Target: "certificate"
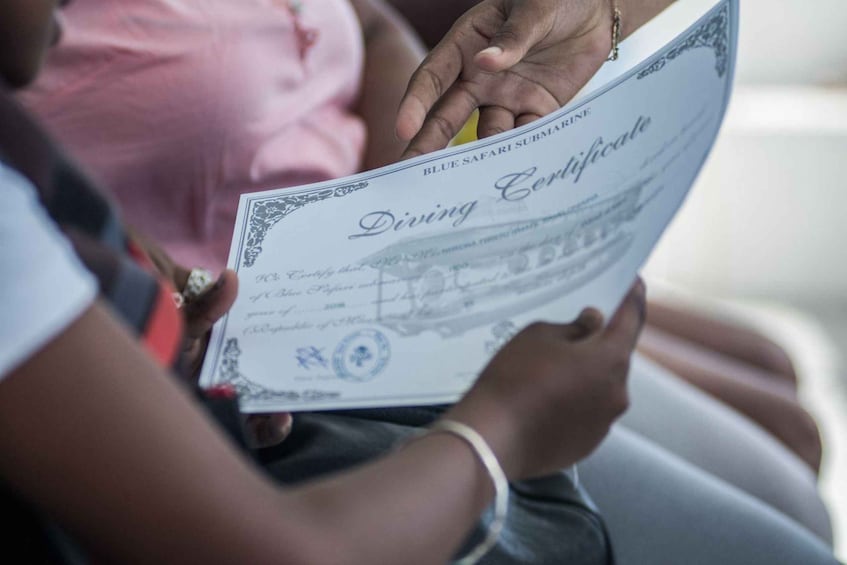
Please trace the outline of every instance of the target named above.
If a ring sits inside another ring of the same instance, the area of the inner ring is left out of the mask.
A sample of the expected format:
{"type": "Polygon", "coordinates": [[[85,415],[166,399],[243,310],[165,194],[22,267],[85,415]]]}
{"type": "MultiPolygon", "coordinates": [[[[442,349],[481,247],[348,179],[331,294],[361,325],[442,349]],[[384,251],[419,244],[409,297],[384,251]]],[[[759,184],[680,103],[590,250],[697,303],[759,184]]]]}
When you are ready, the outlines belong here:
{"type": "Polygon", "coordinates": [[[737,0],[685,0],[674,5],[621,46],[627,61],[606,64],[591,85],[570,105],[536,122],[500,135],[336,181],[242,195],[228,263],[240,276],[240,294],[232,310],[214,328],[201,378],[202,385],[229,383],[238,388],[244,412],[289,411],[451,403],[469,388],[492,355],[523,327],[536,320],[570,321],[586,306],[595,306],[607,315],[614,311],[689,190],[713,144],[723,118],[731,89],[736,47],[737,0]],[[650,45],[649,37],[668,37],[658,45],[650,45]]]}

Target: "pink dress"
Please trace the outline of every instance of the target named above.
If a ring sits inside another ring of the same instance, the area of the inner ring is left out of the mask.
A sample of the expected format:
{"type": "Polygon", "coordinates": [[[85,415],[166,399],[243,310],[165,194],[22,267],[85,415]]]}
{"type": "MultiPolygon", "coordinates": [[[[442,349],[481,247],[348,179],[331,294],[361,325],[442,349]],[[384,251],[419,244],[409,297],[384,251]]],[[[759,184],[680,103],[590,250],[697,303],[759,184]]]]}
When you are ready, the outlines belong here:
{"type": "Polygon", "coordinates": [[[359,90],[365,54],[357,17],[346,0],[304,0],[298,5],[285,0],[90,0],[71,4],[67,10],[64,43],[51,54],[39,83],[22,95],[23,102],[40,117],[76,159],[116,195],[128,223],[157,239],[181,264],[220,270],[226,262],[239,193],[313,182],[355,173],[360,165],[366,134],[363,122],[351,111],[359,90]]]}

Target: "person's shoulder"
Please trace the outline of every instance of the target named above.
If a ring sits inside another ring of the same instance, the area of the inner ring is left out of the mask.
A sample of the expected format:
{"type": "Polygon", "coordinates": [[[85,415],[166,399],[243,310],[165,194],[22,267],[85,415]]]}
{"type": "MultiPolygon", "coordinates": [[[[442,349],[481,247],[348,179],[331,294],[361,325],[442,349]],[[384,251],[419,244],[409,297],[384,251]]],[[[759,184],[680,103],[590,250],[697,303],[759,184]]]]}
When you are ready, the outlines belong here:
{"type": "Polygon", "coordinates": [[[29,181],[25,178],[15,169],[2,160],[0,155],[0,189],[4,189],[3,196],[7,196],[6,189],[20,193],[25,194],[25,193],[34,194],[34,189],[29,181]]]}
{"type": "MultiPolygon", "coordinates": [[[[0,159],[0,223],[4,228],[0,235],[1,239],[9,239],[13,234],[10,224],[39,224],[44,223],[37,212],[40,207],[36,191],[32,183],[15,169],[0,159]]],[[[18,244],[25,243],[26,238],[14,237],[14,242],[18,244]]],[[[6,244],[13,243],[7,240],[6,244]]]]}
{"type": "Polygon", "coordinates": [[[41,204],[36,189],[30,181],[14,168],[0,160],[0,240],[4,241],[0,254],[4,254],[13,248],[40,243],[40,237],[29,237],[29,235],[37,236],[44,231],[58,230],[41,204]]]}
{"type": "Polygon", "coordinates": [[[36,189],[24,176],[0,161],[0,266],[0,310],[4,317],[4,323],[0,325],[0,379],[35,352],[74,320],[95,301],[98,285],[92,275],[81,265],[70,243],[41,205],[36,189]]]}

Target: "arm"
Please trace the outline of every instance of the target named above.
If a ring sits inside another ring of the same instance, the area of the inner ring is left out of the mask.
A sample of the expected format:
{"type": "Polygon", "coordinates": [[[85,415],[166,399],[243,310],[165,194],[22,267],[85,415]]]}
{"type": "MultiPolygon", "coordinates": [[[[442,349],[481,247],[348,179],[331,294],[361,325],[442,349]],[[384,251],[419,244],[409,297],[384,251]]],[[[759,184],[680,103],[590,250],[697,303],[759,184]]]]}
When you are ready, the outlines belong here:
{"type": "Polygon", "coordinates": [[[652,19],[676,0],[620,0],[620,7],[625,17],[622,23],[622,38],[626,38],[643,25],[652,19]]]}
{"type": "Polygon", "coordinates": [[[0,384],[0,451],[16,457],[3,457],[0,472],[20,492],[56,514],[58,519],[109,561],[171,562],[189,554],[195,562],[233,562],[342,563],[336,549],[351,562],[400,562],[402,555],[423,555],[427,561],[444,560],[489,499],[488,485],[472,454],[456,440],[442,435],[419,441],[374,468],[299,491],[279,491],[250,466],[211,426],[169,376],[162,373],[100,305],[94,307],[50,345],[0,384]],[[384,544],[371,544],[379,532],[392,531],[404,540],[393,545],[393,536],[386,536],[384,544]],[[376,547],[385,550],[389,558],[370,559],[367,553],[376,547]],[[374,528],[362,539],[355,538],[356,525],[374,528]],[[396,514],[415,507],[413,524],[396,514]],[[433,531],[436,536],[420,541],[419,530],[433,531]],[[425,547],[434,538],[446,546],[425,547]],[[380,475],[396,477],[395,481],[379,480],[380,475]]]}
{"type": "MultiPolygon", "coordinates": [[[[396,125],[398,137],[410,141],[405,158],[443,148],[461,128],[475,109],[481,110],[477,135],[485,137],[526,124],[561,107],[581,89],[607,59],[611,46],[612,0],[484,0],[459,19],[414,74],[399,109],[396,125]]],[[[622,36],[626,36],[667,7],[673,0],[617,0],[622,13],[622,36]]]]}
{"type": "MultiPolygon", "coordinates": [[[[493,494],[486,473],[462,441],[445,434],[431,435],[358,470],[292,490],[277,490],[220,436],[170,377],[151,361],[103,306],[95,305],[37,354],[13,372],[0,385],[0,475],[28,499],[43,508],[105,560],[123,562],[193,562],[378,563],[429,563],[447,560],[493,494]]],[[[626,405],[626,365],[642,322],[643,288],[637,287],[605,330],[590,314],[569,325],[536,324],[520,334],[496,356],[470,394],[450,414],[486,436],[511,479],[535,475],[572,463],[593,449],[626,405]]]]}
{"type": "Polygon", "coordinates": [[[406,144],[396,138],[394,127],[395,113],[410,78],[425,54],[425,49],[415,34],[396,12],[381,0],[351,0],[363,28],[366,51],[365,67],[362,91],[357,110],[366,122],[368,130],[368,142],[363,167],[367,170],[398,161],[406,144]]]}

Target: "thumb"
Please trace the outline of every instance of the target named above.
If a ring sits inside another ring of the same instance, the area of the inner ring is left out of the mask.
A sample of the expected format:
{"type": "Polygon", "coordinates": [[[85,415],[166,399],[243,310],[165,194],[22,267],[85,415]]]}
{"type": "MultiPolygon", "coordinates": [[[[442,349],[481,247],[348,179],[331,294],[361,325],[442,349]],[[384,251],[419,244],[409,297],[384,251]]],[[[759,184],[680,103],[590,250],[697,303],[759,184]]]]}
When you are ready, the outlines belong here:
{"type": "Polygon", "coordinates": [[[547,11],[540,8],[534,3],[522,3],[513,7],[506,20],[492,38],[487,48],[477,53],[475,57],[476,64],[485,71],[494,72],[502,71],[510,68],[522,60],[532,48],[536,46],[549,32],[550,26],[545,24],[549,17],[547,11]]]}
{"type": "Polygon", "coordinates": [[[272,447],[282,442],[291,433],[293,420],[291,414],[287,413],[272,413],[268,414],[250,414],[246,419],[246,427],[248,431],[248,441],[253,448],[265,448],[272,447]]]}
{"type": "Polygon", "coordinates": [[[228,269],[222,273],[214,286],[205,293],[185,306],[186,330],[189,337],[199,338],[206,334],[212,327],[232,306],[237,296],[238,288],[238,280],[235,272],[228,269]]]}
{"type": "Polygon", "coordinates": [[[594,334],[598,333],[603,327],[604,319],[603,314],[598,310],[594,308],[585,308],[573,322],[562,326],[563,333],[565,338],[570,341],[579,341],[587,338],[594,334]]]}

